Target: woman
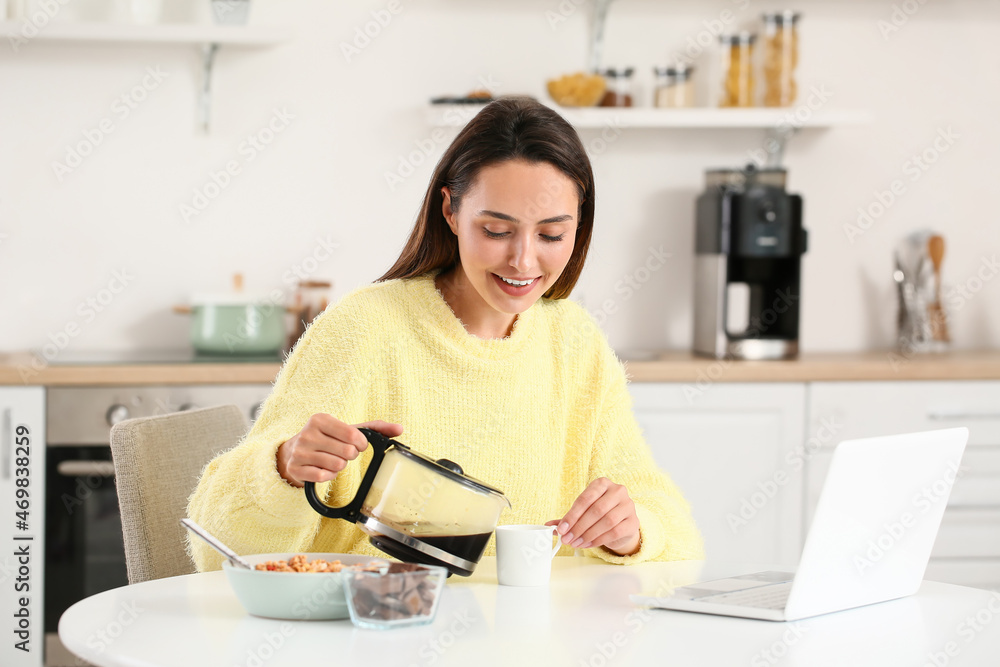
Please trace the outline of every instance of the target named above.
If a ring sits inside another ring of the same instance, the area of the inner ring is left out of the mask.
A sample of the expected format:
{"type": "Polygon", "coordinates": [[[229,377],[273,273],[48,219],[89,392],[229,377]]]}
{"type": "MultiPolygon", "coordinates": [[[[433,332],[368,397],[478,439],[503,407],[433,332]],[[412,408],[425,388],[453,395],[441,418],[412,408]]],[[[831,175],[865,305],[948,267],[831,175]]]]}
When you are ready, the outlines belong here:
{"type": "MultiPolygon", "coordinates": [[[[371,455],[359,425],[399,439],[425,455],[458,461],[467,473],[503,490],[514,506],[501,515],[501,524],[555,524],[567,554],[577,547],[611,563],[701,558],[702,542],[685,500],[669,479],[657,470],[632,413],[623,368],[588,314],[568,298],[584,266],[594,222],[594,181],[589,159],[575,130],[555,112],[529,98],[504,98],[487,105],[460,133],[437,165],[412,234],[396,264],[374,284],[358,289],[317,317],[287,360],[257,422],[241,444],[209,463],[190,502],[188,514],[240,553],[315,551],[379,554],[360,530],[345,521],[325,519],[310,508],[300,487],[310,480],[330,505],[345,505],[354,495],[371,455]]],[[[196,540],[190,545],[198,570],[218,569],[222,557],[196,540]]],[[[485,555],[495,554],[492,540],[485,555]]]]}

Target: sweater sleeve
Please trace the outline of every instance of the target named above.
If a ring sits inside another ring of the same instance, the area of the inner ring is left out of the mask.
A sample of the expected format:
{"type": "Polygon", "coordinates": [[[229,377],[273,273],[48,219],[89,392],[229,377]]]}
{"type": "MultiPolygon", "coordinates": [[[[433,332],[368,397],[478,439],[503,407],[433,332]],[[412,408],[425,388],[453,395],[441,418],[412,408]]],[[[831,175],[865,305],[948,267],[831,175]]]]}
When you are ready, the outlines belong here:
{"type": "Polygon", "coordinates": [[[630,556],[619,556],[603,548],[589,549],[590,554],[611,563],[628,564],[654,560],[664,561],[704,559],[703,542],[686,500],[667,474],[659,470],[644,439],[633,412],[624,368],[602,337],[601,374],[604,397],[600,404],[596,434],[591,461],[590,480],[605,477],[616,483],[624,485],[635,505],[640,525],[640,549],[630,556]]]}
{"type": "MultiPolygon", "coordinates": [[[[367,377],[355,371],[360,335],[358,319],[347,305],[337,304],[316,318],[288,357],[253,427],[237,446],[219,455],[206,466],[188,505],[188,515],[240,554],[309,551],[319,529],[322,517],[310,507],[302,489],[291,486],[278,474],[275,454],[279,446],[299,432],[313,413],[326,412],[350,424],[361,415],[365,386],[357,379],[367,377]]],[[[220,569],[223,557],[199,540],[193,539],[188,535],[188,550],[198,571],[220,569]]],[[[348,466],[332,483],[316,484],[317,494],[329,502],[331,493],[338,502],[348,491],[359,466],[348,466]]]]}

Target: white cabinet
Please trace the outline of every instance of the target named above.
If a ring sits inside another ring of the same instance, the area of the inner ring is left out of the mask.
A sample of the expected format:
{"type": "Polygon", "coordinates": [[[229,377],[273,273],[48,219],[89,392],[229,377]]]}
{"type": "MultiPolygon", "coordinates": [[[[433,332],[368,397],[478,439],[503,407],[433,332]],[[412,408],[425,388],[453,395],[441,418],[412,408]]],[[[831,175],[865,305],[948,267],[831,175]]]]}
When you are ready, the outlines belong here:
{"type": "MultiPolygon", "coordinates": [[[[942,523],[925,579],[973,586],[993,588],[1000,586],[1000,382],[961,382],[927,381],[923,382],[862,382],[816,383],[809,385],[809,422],[811,431],[824,421],[835,426],[836,436],[831,445],[840,440],[961,426],[970,428],[970,439],[942,523]]],[[[824,446],[807,460],[806,522],[811,520],[829,465],[832,448],[824,446]]]]}
{"type": "Polygon", "coordinates": [[[0,387],[0,618],[4,618],[5,629],[3,642],[0,646],[0,663],[6,667],[39,667],[43,664],[44,632],[43,602],[45,475],[44,392],[41,387],[19,388],[0,387]]]}
{"type": "Polygon", "coordinates": [[[704,536],[708,558],[720,561],[752,561],[764,564],[796,564],[802,547],[803,469],[803,441],[805,414],[805,384],[718,383],[705,387],[676,383],[631,383],[635,414],[658,465],[674,480],[690,503],[695,518],[704,536]]]}

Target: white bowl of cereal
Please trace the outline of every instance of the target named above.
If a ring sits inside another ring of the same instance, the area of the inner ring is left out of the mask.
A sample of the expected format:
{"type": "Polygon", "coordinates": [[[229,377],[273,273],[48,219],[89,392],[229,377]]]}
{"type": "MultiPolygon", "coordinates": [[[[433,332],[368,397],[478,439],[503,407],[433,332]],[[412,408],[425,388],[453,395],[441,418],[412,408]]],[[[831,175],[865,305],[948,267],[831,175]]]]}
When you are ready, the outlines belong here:
{"type": "Polygon", "coordinates": [[[389,561],[368,556],[331,553],[270,553],[242,557],[256,569],[250,570],[233,567],[228,561],[224,561],[222,567],[235,594],[249,614],[267,618],[293,620],[328,620],[349,618],[349,612],[344,590],[343,576],[356,569],[375,568],[379,565],[385,565],[389,561]]]}

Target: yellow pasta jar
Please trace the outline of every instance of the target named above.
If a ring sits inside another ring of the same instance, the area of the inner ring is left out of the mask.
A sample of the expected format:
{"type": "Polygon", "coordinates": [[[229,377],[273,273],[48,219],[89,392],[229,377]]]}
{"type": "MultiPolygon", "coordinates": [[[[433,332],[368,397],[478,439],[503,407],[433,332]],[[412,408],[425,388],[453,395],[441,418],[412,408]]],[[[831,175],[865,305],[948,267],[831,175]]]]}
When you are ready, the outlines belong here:
{"type": "Polygon", "coordinates": [[[786,107],[793,104],[797,96],[797,87],[795,72],[798,62],[798,21],[801,15],[794,11],[767,12],[762,15],[764,29],[764,50],[762,67],[764,80],[764,96],[763,105],[767,107],[786,107]]]}
{"type": "Polygon", "coordinates": [[[740,33],[720,35],[722,83],[719,107],[754,107],[755,81],[753,66],[753,57],[756,34],[744,31],[740,33]]]}

